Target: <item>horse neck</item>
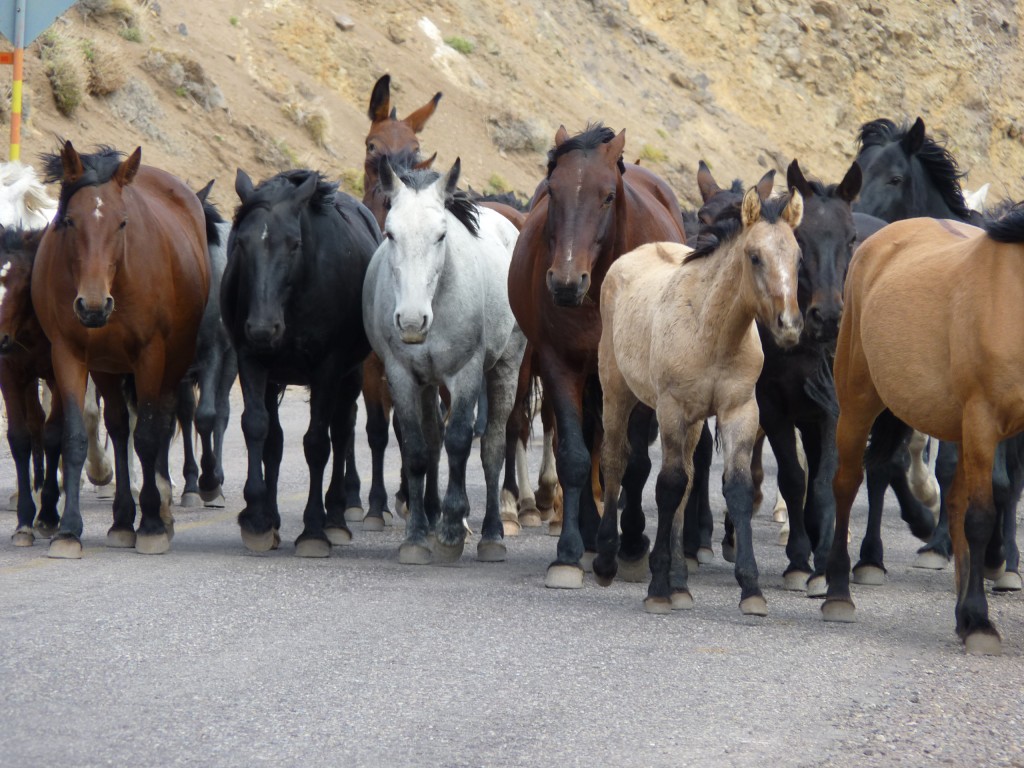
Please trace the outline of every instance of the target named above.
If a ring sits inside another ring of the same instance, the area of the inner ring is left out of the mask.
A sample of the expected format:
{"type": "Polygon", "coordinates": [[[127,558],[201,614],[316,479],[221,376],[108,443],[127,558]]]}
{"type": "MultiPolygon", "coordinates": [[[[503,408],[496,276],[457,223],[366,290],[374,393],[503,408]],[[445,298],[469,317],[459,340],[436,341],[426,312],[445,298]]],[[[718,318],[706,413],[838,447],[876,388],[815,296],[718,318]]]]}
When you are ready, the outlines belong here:
{"type": "Polygon", "coordinates": [[[703,259],[711,260],[702,266],[711,272],[711,278],[702,282],[703,293],[700,310],[699,335],[705,350],[731,353],[749,332],[756,313],[756,299],[748,276],[745,272],[743,236],[733,240],[725,252],[713,253],[703,259]]]}

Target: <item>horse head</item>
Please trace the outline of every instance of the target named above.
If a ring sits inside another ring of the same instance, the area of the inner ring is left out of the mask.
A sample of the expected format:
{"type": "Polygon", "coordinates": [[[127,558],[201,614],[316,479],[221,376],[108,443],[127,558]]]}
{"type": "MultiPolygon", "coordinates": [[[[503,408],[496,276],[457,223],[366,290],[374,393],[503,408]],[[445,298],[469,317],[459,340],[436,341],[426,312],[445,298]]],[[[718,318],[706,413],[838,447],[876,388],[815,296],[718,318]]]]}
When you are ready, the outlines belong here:
{"type": "MultiPolygon", "coordinates": [[[[390,75],[384,75],[376,83],[371,94],[368,112],[371,125],[365,140],[366,151],[364,162],[364,192],[363,203],[373,212],[382,230],[387,212],[383,195],[378,192],[381,158],[410,154],[418,159],[420,150],[418,135],[434,112],[442,96],[441,92],[436,93],[432,99],[403,119],[397,119],[397,110],[390,105],[390,75]]],[[[436,153],[431,158],[420,162],[419,168],[428,168],[436,157],[436,153]]]]}
{"type": "Polygon", "coordinates": [[[19,332],[26,322],[34,313],[31,301],[31,276],[35,255],[45,230],[21,230],[16,228],[0,229],[0,354],[5,354],[13,350],[19,332]]]}
{"type": "MultiPolygon", "coordinates": [[[[742,183],[739,179],[734,180],[730,188],[724,189],[718,185],[705,162],[700,160],[697,176],[698,187],[702,198],[702,205],[696,214],[701,225],[710,225],[731,206],[740,206],[744,193],[742,183]]],[[[764,174],[755,187],[761,199],[766,200],[771,196],[774,186],[775,169],[771,169],[764,174]]]]}
{"type": "Polygon", "coordinates": [[[302,215],[317,193],[323,193],[320,175],[312,171],[292,171],[277,176],[255,188],[249,176],[239,168],[236,175],[235,189],[241,203],[235,218],[234,229],[229,246],[229,259],[239,265],[244,277],[241,283],[244,291],[240,307],[246,339],[257,349],[276,350],[281,344],[286,330],[285,316],[291,295],[291,286],[298,284],[303,266],[303,238],[302,215]]]}
{"type": "Polygon", "coordinates": [[[385,158],[380,167],[380,183],[382,191],[390,202],[390,210],[386,220],[384,252],[393,278],[396,294],[393,320],[403,343],[418,344],[425,342],[433,321],[432,301],[447,258],[448,210],[449,202],[455,198],[462,163],[458,158],[446,175],[442,176],[432,171],[408,171],[399,176],[385,158]]]}
{"type": "Polygon", "coordinates": [[[862,179],[859,165],[854,161],[840,184],[827,187],[815,181],[807,181],[796,159],[792,161],[787,172],[787,186],[802,195],[804,214],[795,235],[803,256],[799,272],[799,303],[804,315],[805,329],[812,340],[819,342],[830,342],[836,339],[843,308],[843,287],[846,273],[857,237],[851,206],[859,191],[862,179]]]}
{"type": "Polygon", "coordinates": [[[800,250],[793,231],[800,225],[803,214],[803,198],[798,190],[792,188],[788,200],[771,199],[762,200],[757,187],[751,187],[744,196],[741,205],[741,233],[735,247],[742,248],[745,274],[750,278],[743,284],[753,286],[757,317],[770,332],[781,348],[793,347],[799,340],[803,325],[797,294],[798,270],[800,250]]]}
{"type": "Polygon", "coordinates": [[[106,148],[95,154],[79,155],[70,141],[66,141],[59,156],[47,157],[47,175],[49,180],[61,182],[59,203],[54,222],[55,233],[69,259],[71,274],[77,293],[73,303],[74,314],[83,325],[89,328],[99,328],[106,325],[115,307],[112,289],[117,272],[125,263],[127,235],[129,220],[125,197],[141,165],[141,146],[125,160],[120,152],[106,148]]]}

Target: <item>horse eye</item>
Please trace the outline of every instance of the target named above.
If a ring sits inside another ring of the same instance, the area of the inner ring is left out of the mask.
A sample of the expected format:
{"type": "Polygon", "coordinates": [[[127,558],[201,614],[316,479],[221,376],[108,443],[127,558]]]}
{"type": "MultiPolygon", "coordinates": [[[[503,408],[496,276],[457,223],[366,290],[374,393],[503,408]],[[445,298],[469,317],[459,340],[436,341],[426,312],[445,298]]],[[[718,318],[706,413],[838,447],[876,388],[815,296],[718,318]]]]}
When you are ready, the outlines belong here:
{"type": "Polygon", "coordinates": [[[444,241],[446,237],[446,233],[442,233],[438,238],[436,242],[440,243],[444,241]]]}
{"type": "Polygon", "coordinates": [[[392,233],[389,231],[385,231],[384,235],[387,240],[394,240],[392,233]]]}
{"type": "Polygon", "coordinates": [[[126,228],[127,223],[127,219],[123,220],[122,220],[118,228],[122,230],[126,228]]]}
{"type": "Polygon", "coordinates": [[[367,154],[370,155],[376,154],[377,150],[376,145],[371,141],[367,146],[367,154]]]}
{"type": "Polygon", "coordinates": [[[891,177],[888,184],[892,186],[896,186],[902,183],[903,177],[898,175],[894,175],[896,176],[891,177]]]}
{"type": "Polygon", "coordinates": [[[609,205],[614,201],[615,197],[615,192],[609,192],[606,197],[604,201],[604,205],[609,205]]]}
{"type": "Polygon", "coordinates": [[[759,266],[763,263],[758,253],[752,253],[748,255],[753,266],[759,266]]]}
{"type": "Polygon", "coordinates": [[[62,222],[64,226],[70,227],[74,227],[74,220],[69,216],[65,216],[62,222]]]}

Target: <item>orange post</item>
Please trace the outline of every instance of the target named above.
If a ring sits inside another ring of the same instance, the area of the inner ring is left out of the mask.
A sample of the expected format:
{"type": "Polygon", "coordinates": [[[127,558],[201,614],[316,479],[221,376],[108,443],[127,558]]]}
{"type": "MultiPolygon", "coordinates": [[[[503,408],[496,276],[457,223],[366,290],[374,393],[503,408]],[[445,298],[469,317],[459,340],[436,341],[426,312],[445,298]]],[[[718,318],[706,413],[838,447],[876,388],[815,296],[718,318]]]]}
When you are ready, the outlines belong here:
{"type": "Polygon", "coordinates": [[[22,104],[23,75],[26,4],[26,0],[16,0],[15,7],[15,34],[13,58],[13,74],[11,120],[10,148],[9,159],[14,162],[20,159],[22,104]]]}

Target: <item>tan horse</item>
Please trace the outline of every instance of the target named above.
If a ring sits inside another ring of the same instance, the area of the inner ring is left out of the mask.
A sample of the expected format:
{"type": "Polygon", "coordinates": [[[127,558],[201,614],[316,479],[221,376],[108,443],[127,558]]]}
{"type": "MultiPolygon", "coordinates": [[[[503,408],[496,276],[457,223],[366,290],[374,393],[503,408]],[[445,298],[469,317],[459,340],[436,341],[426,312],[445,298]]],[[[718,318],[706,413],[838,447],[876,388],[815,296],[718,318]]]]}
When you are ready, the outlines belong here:
{"type": "Polygon", "coordinates": [[[793,231],[802,219],[802,197],[795,190],[790,198],[762,201],[753,187],[743,197],[740,220],[723,221],[698,241],[696,250],[670,243],[651,243],[624,255],[609,268],[601,293],[602,334],[599,349],[599,373],[603,390],[604,438],[602,460],[605,483],[605,502],[594,572],[599,583],[609,585],[616,572],[618,543],[617,501],[628,454],[627,422],[638,402],[657,409],[664,462],[657,479],[658,530],[650,558],[651,581],[644,605],[647,612],[660,613],[692,607],[682,540],[683,515],[693,476],[693,455],[705,420],[715,415],[725,454],[724,493],[729,514],[736,526],[737,551],[735,574],[741,588],[741,612],[765,616],[768,607],[759,587],[751,530],[753,490],[749,462],[760,419],[754,389],[762,367],[763,354],[754,319],[760,319],[783,348],[797,344],[803,326],[797,299],[797,271],[800,253],[793,231]]]}
{"type": "Polygon", "coordinates": [[[863,476],[862,459],[871,424],[886,407],[911,428],[960,445],[960,457],[947,505],[957,581],[956,629],[969,653],[1000,654],[1000,636],[989,619],[983,581],[986,548],[994,531],[993,464],[997,443],[1024,430],[1024,335],[1020,315],[1024,302],[1024,209],[1018,208],[1001,221],[987,226],[987,232],[956,221],[919,218],[892,223],[867,240],[857,251],[849,268],[834,368],[840,415],[837,428],[838,468],[833,484],[836,500],[836,531],[827,571],[829,586],[823,614],[828,621],[854,621],[854,605],[849,592],[848,526],[851,507],[863,476]]]}

